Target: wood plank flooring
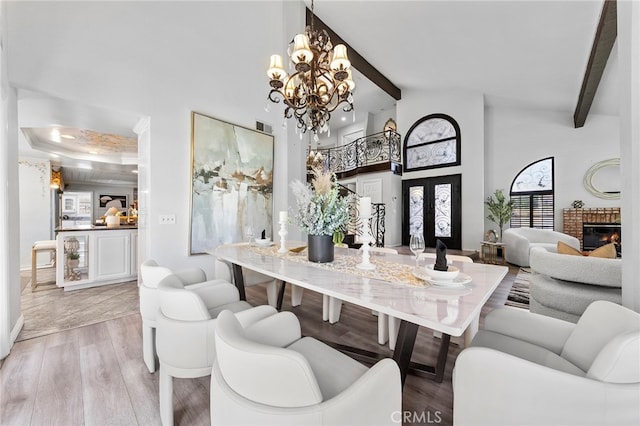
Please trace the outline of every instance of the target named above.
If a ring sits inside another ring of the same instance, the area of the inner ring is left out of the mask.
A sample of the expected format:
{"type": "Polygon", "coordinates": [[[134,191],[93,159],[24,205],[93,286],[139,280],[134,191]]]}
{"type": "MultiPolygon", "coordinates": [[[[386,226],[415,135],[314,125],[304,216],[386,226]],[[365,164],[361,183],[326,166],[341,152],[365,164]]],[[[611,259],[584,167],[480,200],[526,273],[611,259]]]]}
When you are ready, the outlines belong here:
{"type": "MultiPolygon", "coordinates": [[[[135,314],[95,324],[17,342],[0,369],[0,424],[4,426],[15,425],[159,425],[158,394],[158,374],[149,374],[142,360],[141,318],[135,314]]],[[[292,308],[290,304],[290,289],[287,288],[283,309],[293,311],[300,319],[304,334],[332,341],[384,352],[392,352],[377,344],[377,319],[370,311],[348,304],[344,305],[339,323],[331,325],[321,320],[322,296],[305,290],[301,307],[292,308]]],[[[451,382],[451,373],[460,348],[454,339],[449,351],[444,382],[439,384],[416,376],[408,376],[403,395],[404,425],[437,423],[447,425],[452,424],[453,392],[451,382]]],[[[210,425],[209,400],[210,377],[196,379],[174,379],[174,420],[177,425],[210,425]]],[[[435,364],[439,342],[429,329],[420,328],[412,360],[426,363],[435,364]]],[[[510,272],[484,307],[481,319],[491,310],[504,304],[518,269],[511,267],[510,272]]],[[[266,291],[260,286],[247,288],[247,298],[253,305],[266,304],[266,291]]]]}

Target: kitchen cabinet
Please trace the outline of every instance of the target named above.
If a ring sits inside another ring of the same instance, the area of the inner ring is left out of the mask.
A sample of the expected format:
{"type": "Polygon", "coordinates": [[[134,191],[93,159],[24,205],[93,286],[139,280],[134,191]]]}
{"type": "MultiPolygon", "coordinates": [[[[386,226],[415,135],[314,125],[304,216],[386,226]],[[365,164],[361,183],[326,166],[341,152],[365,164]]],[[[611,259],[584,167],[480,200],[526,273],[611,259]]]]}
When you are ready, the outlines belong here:
{"type": "Polygon", "coordinates": [[[57,243],[56,284],[66,290],[78,289],[122,282],[137,279],[137,227],[107,228],[106,227],[84,226],[58,229],[56,239],[57,243]]]}

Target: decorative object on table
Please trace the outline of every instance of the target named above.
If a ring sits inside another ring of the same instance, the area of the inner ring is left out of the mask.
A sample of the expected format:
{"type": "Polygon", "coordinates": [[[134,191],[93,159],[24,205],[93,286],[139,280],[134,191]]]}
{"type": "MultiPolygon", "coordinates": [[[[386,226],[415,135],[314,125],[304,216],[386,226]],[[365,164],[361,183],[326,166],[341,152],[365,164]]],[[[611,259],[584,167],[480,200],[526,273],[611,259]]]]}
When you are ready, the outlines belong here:
{"type": "Polygon", "coordinates": [[[307,233],[309,246],[308,255],[310,261],[317,262],[329,262],[333,260],[334,245],[332,239],[335,230],[342,230],[349,220],[348,206],[352,196],[341,196],[338,189],[335,175],[329,171],[325,171],[319,168],[311,168],[310,172],[312,176],[310,184],[295,180],[290,185],[296,200],[296,209],[294,215],[294,219],[303,231],[307,233]],[[316,237],[329,237],[327,238],[314,238],[316,237]]]}
{"type": "Polygon", "coordinates": [[[109,227],[119,227],[120,225],[120,211],[115,207],[110,207],[107,211],[105,217],[106,226],[109,227]]]}
{"type": "Polygon", "coordinates": [[[500,241],[502,237],[504,225],[510,220],[514,209],[514,200],[509,200],[507,201],[502,189],[497,189],[492,196],[489,196],[485,202],[489,213],[486,218],[497,224],[498,224],[500,232],[496,240],[500,241]]]}
{"type": "Polygon", "coordinates": [[[244,230],[250,228],[257,230],[266,229],[268,234],[272,236],[273,160],[274,136],[222,121],[192,111],[191,192],[190,240],[189,254],[204,254],[206,250],[223,243],[245,241],[244,230]]]}
{"type": "Polygon", "coordinates": [[[461,141],[459,125],[453,118],[445,114],[438,113],[428,115],[416,121],[406,134],[404,146],[404,171],[429,169],[457,165],[461,165],[461,141]]]}
{"type": "Polygon", "coordinates": [[[572,207],[577,209],[582,208],[583,208],[584,204],[585,203],[581,200],[574,200],[572,203],[572,207]]]}
{"type": "Polygon", "coordinates": [[[419,262],[420,254],[424,252],[425,247],[425,243],[424,236],[420,233],[415,233],[411,235],[409,245],[410,249],[416,258],[416,268],[420,267],[419,266],[419,262]]]}
{"type": "MultiPolygon", "coordinates": [[[[450,266],[446,266],[444,270],[437,270],[435,264],[430,264],[426,266],[427,272],[431,278],[432,281],[438,282],[444,282],[451,281],[457,278],[460,272],[458,268],[452,265],[450,266]]],[[[464,281],[468,281],[466,275],[464,281]]],[[[455,283],[460,285],[460,282],[455,283]]]]}
{"type": "Polygon", "coordinates": [[[279,232],[280,240],[280,247],[278,251],[279,253],[283,253],[287,252],[286,246],[286,242],[285,238],[288,233],[286,225],[288,220],[288,211],[279,211],[279,220],[280,228],[279,232]]]}
{"type": "Polygon", "coordinates": [[[329,36],[325,30],[315,30],[314,25],[314,1],[311,0],[311,25],[305,28],[305,33],[296,35],[290,47],[291,62],[295,65],[295,72],[290,77],[285,70],[283,58],[279,55],[271,55],[268,73],[271,89],[267,97],[271,102],[278,103],[282,100],[286,107],[284,113],[285,120],[294,117],[297,121],[297,129],[300,129],[300,135],[308,130],[313,132],[316,140],[318,134],[329,130],[330,115],[338,106],[345,104],[343,111],[353,111],[353,92],[355,85],[351,75],[350,65],[345,44],[332,45],[329,36]]]}
{"type": "Polygon", "coordinates": [[[489,229],[485,234],[485,236],[484,241],[489,242],[495,243],[498,240],[497,235],[497,231],[492,229],[489,229]]]}
{"type": "Polygon", "coordinates": [[[362,234],[360,238],[362,242],[362,262],[356,265],[358,269],[369,270],[374,270],[375,266],[370,261],[369,248],[370,250],[370,244],[373,239],[370,231],[369,220],[371,216],[371,197],[361,197],[359,204],[359,216],[362,227],[362,234]]]}
{"type": "Polygon", "coordinates": [[[447,271],[448,269],[447,261],[446,256],[447,247],[439,238],[436,242],[436,261],[433,268],[436,271],[447,271]]]}

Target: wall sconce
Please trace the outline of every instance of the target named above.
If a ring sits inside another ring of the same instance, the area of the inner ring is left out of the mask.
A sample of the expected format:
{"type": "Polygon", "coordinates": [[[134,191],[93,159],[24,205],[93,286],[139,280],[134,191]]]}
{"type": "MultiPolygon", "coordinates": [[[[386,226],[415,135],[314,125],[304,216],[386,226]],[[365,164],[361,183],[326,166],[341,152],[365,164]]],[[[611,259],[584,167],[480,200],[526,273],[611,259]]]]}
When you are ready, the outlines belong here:
{"type": "Polygon", "coordinates": [[[52,168],[51,171],[50,188],[60,190],[58,191],[63,191],[64,189],[64,183],[62,178],[61,171],[60,169],[56,170],[52,168]]]}

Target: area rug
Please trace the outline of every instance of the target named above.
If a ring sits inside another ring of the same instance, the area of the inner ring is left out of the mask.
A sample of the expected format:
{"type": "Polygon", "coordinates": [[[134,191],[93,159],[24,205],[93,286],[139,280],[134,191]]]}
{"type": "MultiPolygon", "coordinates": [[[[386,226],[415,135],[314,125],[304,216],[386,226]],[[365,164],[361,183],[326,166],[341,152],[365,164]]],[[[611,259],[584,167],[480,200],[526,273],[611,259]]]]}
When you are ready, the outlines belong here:
{"type": "MultiPolygon", "coordinates": [[[[26,340],[66,330],[80,327],[139,313],[139,299],[137,281],[131,281],[78,290],[66,291],[51,284],[41,289],[40,285],[34,293],[31,289],[30,276],[28,284],[24,286],[21,296],[22,310],[24,317],[24,326],[15,341],[26,340]]],[[[27,277],[21,276],[22,281],[27,277]]]]}
{"type": "Polygon", "coordinates": [[[529,304],[530,290],[529,285],[531,273],[531,268],[520,268],[504,305],[525,309],[529,309],[529,304]]]}

